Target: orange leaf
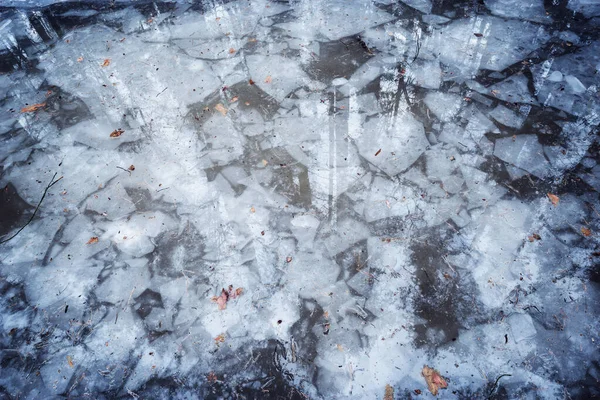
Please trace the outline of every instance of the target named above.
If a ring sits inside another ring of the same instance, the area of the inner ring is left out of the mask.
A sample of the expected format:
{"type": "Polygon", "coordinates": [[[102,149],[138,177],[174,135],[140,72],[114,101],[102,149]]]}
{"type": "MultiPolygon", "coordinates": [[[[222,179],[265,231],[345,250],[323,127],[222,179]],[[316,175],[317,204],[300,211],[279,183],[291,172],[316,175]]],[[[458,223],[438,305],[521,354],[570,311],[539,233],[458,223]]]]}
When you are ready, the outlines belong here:
{"type": "Polygon", "coordinates": [[[99,239],[98,237],[91,237],[86,244],[93,244],[98,243],[99,239]]]}
{"type": "Polygon", "coordinates": [[[233,54],[237,51],[233,48],[230,48],[229,50],[229,54],[233,54]]]}
{"type": "Polygon", "coordinates": [[[207,381],[212,382],[210,383],[215,383],[217,380],[217,376],[213,373],[215,372],[210,372],[207,376],[207,381]]]}
{"type": "Polygon", "coordinates": [[[221,334],[219,335],[214,339],[217,344],[219,343],[223,343],[225,340],[225,334],[221,334]]]}
{"type": "Polygon", "coordinates": [[[591,236],[592,232],[589,228],[583,227],[582,226],[580,230],[583,235],[587,237],[591,236]]]}
{"type": "Polygon", "coordinates": [[[428,386],[429,391],[436,397],[440,388],[447,388],[447,383],[444,378],[440,375],[438,371],[425,365],[422,370],[422,374],[425,379],[428,386]]]}
{"type": "Polygon", "coordinates": [[[272,78],[270,75],[266,77],[264,81],[265,83],[270,84],[272,82],[272,78]]]}
{"type": "Polygon", "coordinates": [[[81,56],[79,58],[78,56],[77,62],[81,62],[85,59],[81,56]]]}
{"type": "Polygon", "coordinates": [[[120,128],[115,130],[110,134],[111,139],[112,138],[116,138],[121,136],[124,132],[125,131],[120,128]]]}
{"type": "Polygon", "coordinates": [[[226,115],[228,110],[220,103],[215,106],[215,110],[219,111],[224,117],[226,115]]]}
{"type": "Polygon", "coordinates": [[[223,288],[221,294],[217,297],[213,297],[213,299],[212,300],[216,302],[220,311],[226,309],[227,305],[228,297],[229,299],[228,293],[223,288]]]}
{"type": "Polygon", "coordinates": [[[251,79],[250,78],[248,83],[251,85],[254,85],[256,83],[251,79]]]}
{"type": "Polygon", "coordinates": [[[105,67],[106,67],[110,65],[111,61],[110,59],[105,59],[102,65],[100,66],[105,67]]]}
{"type": "Polygon", "coordinates": [[[69,355],[67,355],[67,359],[68,365],[72,368],[74,367],[74,363],[72,357],[69,355]]]}
{"type": "Polygon", "coordinates": [[[388,384],[386,384],[384,398],[384,400],[394,400],[394,389],[388,384]]]}
{"type": "Polygon", "coordinates": [[[552,204],[555,206],[559,203],[560,200],[559,197],[553,194],[549,193],[547,193],[547,195],[552,204]]]}
{"type": "Polygon", "coordinates": [[[46,103],[44,102],[42,103],[34,104],[30,106],[25,107],[21,109],[21,113],[30,112],[34,112],[41,108],[45,107],[46,105],[46,103]]]}

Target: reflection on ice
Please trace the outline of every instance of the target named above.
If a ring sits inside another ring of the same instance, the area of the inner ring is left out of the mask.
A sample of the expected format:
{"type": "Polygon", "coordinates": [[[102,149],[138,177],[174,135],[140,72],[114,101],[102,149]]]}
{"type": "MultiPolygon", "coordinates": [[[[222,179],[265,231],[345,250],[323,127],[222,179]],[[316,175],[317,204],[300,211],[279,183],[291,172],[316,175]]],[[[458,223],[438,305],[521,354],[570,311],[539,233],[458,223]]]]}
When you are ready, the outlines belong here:
{"type": "Polygon", "coordinates": [[[598,393],[598,253],[600,171],[598,150],[600,45],[597,4],[592,1],[545,2],[540,0],[430,1],[240,1],[192,3],[9,1],[0,10],[0,185],[0,262],[1,392],[11,398],[353,398],[414,398],[438,387],[442,398],[593,398],[598,393]]]}

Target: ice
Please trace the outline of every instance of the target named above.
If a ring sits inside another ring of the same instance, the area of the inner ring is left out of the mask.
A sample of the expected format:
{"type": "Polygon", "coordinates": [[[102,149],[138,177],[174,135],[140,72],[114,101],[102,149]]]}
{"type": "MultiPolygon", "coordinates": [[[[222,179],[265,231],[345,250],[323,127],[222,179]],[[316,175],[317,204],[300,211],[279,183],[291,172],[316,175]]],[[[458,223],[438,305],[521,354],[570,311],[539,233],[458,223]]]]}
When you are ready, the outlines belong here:
{"type": "Polygon", "coordinates": [[[550,39],[544,29],[530,23],[485,16],[473,16],[472,18],[455,20],[449,24],[434,29],[431,35],[424,42],[424,50],[438,57],[441,62],[451,66],[451,71],[456,71],[454,79],[469,78],[480,68],[501,71],[507,67],[523,59],[529,53],[550,39]],[[512,32],[519,33],[513,36],[512,32]]]}
{"type": "Polygon", "coordinates": [[[567,8],[568,8],[575,12],[579,12],[583,14],[587,18],[600,15],[600,5],[596,1],[592,0],[569,0],[567,4],[567,8]]]}
{"type": "Polygon", "coordinates": [[[448,93],[436,92],[430,92],[425,97],[424,101],[427,106],[433,113],[437,117],[442,121],[446,122],[452,119],[459,111],[461,107],[460,98],[458,95],[448,93]]]}
{"type": "Polygon", "coordinates": [[[597,13],[593,3],[496,0],[478,2],[297,0],[293,2],[252,1],[204,2],[54,2],[8,1],[0,12],[0,278],[0,392],[11,398],[249,398],[378,399],[393,387],[395,399],[429,394],[421,370],[425,364],[438,370],[448,383],[439,398],[593,398],[596,393],[598,321],[597,248],[600,229],[597,73],[600,69],[597,13]]]}
{"type": "Polygon", "coordinates": [[[493,14],[503,17],[512,18],[523,19],[536,22],[545,23],[551,23],[552,19],[546,13],[543,0],[535,0],[527,2],[523,2],[516,0],[486,0],[485,2],[486,6],[490,9],[493,14]]]}
{"type": "Polygon", "coordinates": [[[430,0],[404,0],[402,2],[409,6],[418,10],[425,14],[430,14],[432,9],[432,4],[430,0]]]}
{"type": "Polygon", "coordinates": [[[516,112],[501,105],[499,105],[492,110],[488,115],[501,124],[509,127],[518,129],[522,127],[523,123],[525,122],[526,116],[516,112]]]}
{"type": "Polygon", "coordinates": [[[423,125],[408,114],[404,114],[380,120],[372,119],[366,122],[363,128],[364,132],[356,142],[361,156],[386,173],[391,176],[395,175],[409,168],[419,157],[429,144],[424,134],[423,125]]]}
{"type": "Polygon", "coordinates": [[[511,330],[514,341],[518,343],[523,341],[532,339],[536,334],[536,329],[533,323],[531,316],[527,314],[517,313],[510,316],[508,320],[511,330]]]}
{"type": "Polygon", "coordinates": [[[494,155],[502,160],[526,171],[538,177],[543,178],[547,176],[550,172],[549,170],[550,166],[544,155],[543,148],[539,142],[536,135],[520,135],[513,138],[504,138],[496,140],[494,148],[494,155]]]}

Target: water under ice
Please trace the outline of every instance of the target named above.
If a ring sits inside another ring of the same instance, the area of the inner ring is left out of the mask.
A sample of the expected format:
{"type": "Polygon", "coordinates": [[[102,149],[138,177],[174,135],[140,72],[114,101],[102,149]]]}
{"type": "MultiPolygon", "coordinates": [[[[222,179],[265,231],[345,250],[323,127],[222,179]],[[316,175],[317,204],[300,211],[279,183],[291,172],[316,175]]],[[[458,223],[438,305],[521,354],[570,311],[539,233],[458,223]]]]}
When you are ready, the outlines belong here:
{"type": "Polygon", "coordinates": [[[422,373],[424,364],[437,369],[449,384],[438,396],[463,399],[586,399],[600,396],[600,250],[600,147],[597,136],[600,117],[600,7],[595,0],[510,0],[456,1],[433,0],[129,2],[89,2],[6,0],[0,10],[0,235],[0,392],[2,398],[378,399],[432,398],[422,373]]]}

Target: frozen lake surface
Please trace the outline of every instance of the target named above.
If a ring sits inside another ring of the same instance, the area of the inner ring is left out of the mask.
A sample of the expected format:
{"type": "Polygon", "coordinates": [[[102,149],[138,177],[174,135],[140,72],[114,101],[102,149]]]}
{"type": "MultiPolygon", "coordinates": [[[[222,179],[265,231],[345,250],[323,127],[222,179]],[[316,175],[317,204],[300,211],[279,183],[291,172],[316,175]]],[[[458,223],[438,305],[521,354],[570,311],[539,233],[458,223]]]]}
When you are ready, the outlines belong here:
{"type": "Polygon", "coordinates": [[[3,0],[0,10],[0,386],[1,399],[412,399],[438,397],[446,399],[587,399],[600,397],[600,141],[600,2],[593,0],[342,0],[158,2],[3,0]]]}

